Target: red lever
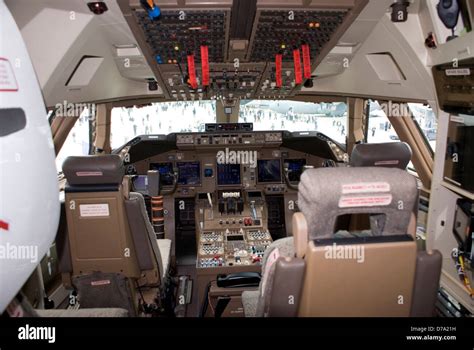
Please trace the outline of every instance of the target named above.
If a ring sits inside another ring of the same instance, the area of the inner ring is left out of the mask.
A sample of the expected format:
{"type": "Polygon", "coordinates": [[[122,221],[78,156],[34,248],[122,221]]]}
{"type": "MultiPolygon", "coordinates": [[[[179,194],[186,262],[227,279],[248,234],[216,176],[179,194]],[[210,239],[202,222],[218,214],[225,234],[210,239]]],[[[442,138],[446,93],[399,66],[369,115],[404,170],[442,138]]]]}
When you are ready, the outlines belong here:
{"type": "Polygon", "coordinates": [[[301,67],[300,50],[298,49],[294,49],[293,52],[294,65],[295,83],[297,85],[302,83],[302,71],[301,67]]]}
{"type": "Polygon", "coordinates": [[[202,72],[202,85],[204,86],[208,86],[209,84],[209,67],[208,50],[208,46],[204,45],[203,44],[200,48],[201,52],[202,72]]]}
{"type": "Polygon", "coordinates": [[[187,56],[188,68],[189,79],[189,83],[193,89],[197,89],[198,85],[197,84],[195,66],[194,55],[192,54],[187,56]]]}
{"type": "Polygon", "coordinates": [[[308,44],[303,44],[302,47],[303,58],[304,78],[306,79],[310,79],[311,77],[311,63],[310,52],[310,48],[308,44]]]}
{"type": "Polygon", "coordinates": [[[275,58],[276,77],[276,85],[279,89],[282,85],[282,54],[277,54],[275,58]]]}

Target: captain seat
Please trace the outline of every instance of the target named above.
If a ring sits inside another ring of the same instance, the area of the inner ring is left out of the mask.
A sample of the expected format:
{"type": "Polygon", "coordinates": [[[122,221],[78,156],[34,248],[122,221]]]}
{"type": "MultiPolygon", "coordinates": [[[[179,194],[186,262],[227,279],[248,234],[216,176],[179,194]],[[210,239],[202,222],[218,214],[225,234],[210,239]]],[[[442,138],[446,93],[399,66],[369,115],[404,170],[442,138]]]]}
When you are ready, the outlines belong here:
{"type": "Polygon", "coordinates": [[[124,167],[122,159],[117,155],[102,155],[100,156],[80,156],[68,157],[63,164],[63,171],[67,180],[65,191],[65,201],[68,232],[68,241],[70,248],[70,271],[73,276],[89,274],[96,271],[107,273],[119,273],[129,278],[136,279],[140,285],[153,286],[163,285],[168,275],[170,264],[171,239],[157,239],[148,218],[143,197],[140,193],[128,192],[129,178],[124,175],[124,167]]]}
{"type": "Polygon", "coordinates": [[[295,213],[292,218],[293,236],[273,242],[265,253],[262,269],[263,278],[258,291],[247,291],[242,294],[245,316],[292,317],[363,317],[432,316],[438,289],[442,258],[440,252],[418,252],[414,235],[407,233],[413,207],[418,197],[416,179],[405,171],[398,169],[367,167],[354,168],[324,168],[307,170],[302,175],[298,193],[298,201],[301,212],[295,213]],[[370,216],[370,229],[359,231],[334,231],[338,217],[354,214],[365,214],[370,216]]]}
{"type": "Polygon", "coordinates": [[[386,143],[356,144],[352,151],[349,164],[355,167],[382,167],[397,168],[405,170],[411,159],[412,153],[410,146],[404,142],[390,142],[386,143]]]}

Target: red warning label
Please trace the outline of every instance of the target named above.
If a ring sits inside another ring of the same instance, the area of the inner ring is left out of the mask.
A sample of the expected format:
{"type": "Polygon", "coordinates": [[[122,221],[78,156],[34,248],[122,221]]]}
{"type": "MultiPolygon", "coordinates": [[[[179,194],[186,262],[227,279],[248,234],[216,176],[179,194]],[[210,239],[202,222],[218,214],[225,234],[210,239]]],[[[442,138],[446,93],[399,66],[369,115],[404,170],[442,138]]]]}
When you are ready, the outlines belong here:
{"type": "Polygon", "coordinates": [[[345,208],[364,207],[385,206],[389,205],[392,201],[392,194],[381,194],[383,195],[365,196],[344,196],[340,198],[339,203],[339,208],[345,208]]]}
{"type": "Polygon", "coordinates": [[[6,58],[0,57],[0,92],[13,92],[18,91],[18,87],[15,75],[12,67],[10,63],[6,58]]]}
{"type": "Polygon", "coordinates": [[[6,222],[2,220],[0,220],[0,229],[8,231],[9,229],[9,224],[6,222]]]}

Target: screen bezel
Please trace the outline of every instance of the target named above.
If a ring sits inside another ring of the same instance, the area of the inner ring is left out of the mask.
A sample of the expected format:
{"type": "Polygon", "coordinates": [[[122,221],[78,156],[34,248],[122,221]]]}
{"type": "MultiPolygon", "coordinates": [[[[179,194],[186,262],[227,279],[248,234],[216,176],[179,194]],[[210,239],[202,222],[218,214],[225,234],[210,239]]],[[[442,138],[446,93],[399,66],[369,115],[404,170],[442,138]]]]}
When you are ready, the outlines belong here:
{"type": "MultiPolygon", "coordinates": [[[[288,163],[288,170],[291,170],[290,163],[294,163],[303,161],[304,164],[303,164],[301,168],[300,179],[298,180],[293,180],[293,182],[290,178],[290,176],[288,176],[289,181],[295,183],[300,181],[302,173],[303,173],[304,167],[305,166],[307,165],[307,160],[304,158],[287,158],[283,160],[283,163],[288,163]]],[[[292,173],[288,174],[291,175],[291,174],[292,173]]]]}
{"type": "Polygon", "coordinates": [[[277,158],[272,158],[274,159],[261,159],[257,161],[257,183],[262,184],[270,184],[274,183],[277,184],[281,184],[283,179],[282,168],[282,163],[281,159],[277,158]],[[279,164],[279,180],[263,181],[260,180],[260,164],[264,162],[268,162],[271,161],[277,161],[279,164]]]}
{"type": "Polygon", "coordinates": [[[159,169],[159,167],[154,167],[154,165],[161,165],[165,164],[170,166],[171,172],[172,175],[173,171],[173,162],[154,162],[149,164],[149,170],[155,170],[159,172],[160,176],[160,185],[164,187],[168,187],[173,186],[173,178],[171,175],[171,184],[164,184],[163,181],[163,176],[159,169]]]}
{"type": "Polygon", "coordinates": [[[147,193],[148,191],[148,176],[146,175],[135,175],[132,179],[131,183],[133,192],[143,193],[147,193]],[[144,179],[144,189],[140,189],[136,188],[135,183],[140,179],[144,179]]]}
{"type": "Polygon", "coordinates": [[[217,164],[216,167],[216,174],[215,179],[216,177],[216,182],[217,186],[238,186],[242,184],[242,168],[241,164],[217,164]],[[239,181],[238,183],[226,184],[219,183],[219,166],[238,166],[239,168],[239,181]]]}
{"type": "Polygon", "coordinates": [[[202,183],[202,173],[201,175],[202,170],[201,163],[200,161],[192,160],[190,161],[180,161],[176,162],[176,167],[178,171],[177,181],[177,185],[179,186],[186,187],[191,187],[200,186],[202,183]],[[194,184],[181,184],[180,181],[180,164],[184,164],[187,163],[197,163],[198,165],[198,183],[194,184]]]}

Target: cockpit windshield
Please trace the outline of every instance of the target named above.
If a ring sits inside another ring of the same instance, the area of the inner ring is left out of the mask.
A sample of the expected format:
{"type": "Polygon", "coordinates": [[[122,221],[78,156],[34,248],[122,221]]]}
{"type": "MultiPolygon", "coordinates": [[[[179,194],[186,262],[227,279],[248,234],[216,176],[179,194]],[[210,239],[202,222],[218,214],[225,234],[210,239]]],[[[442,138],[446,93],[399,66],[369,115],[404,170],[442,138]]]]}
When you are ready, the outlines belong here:
{"type": "Polygon", "coordinates": [[[278,100],[242,100],[240,106],[239,122],[253,122],[255,131],[272,130],[303,131],[317,131],[322,133],[336,141],[342,144],[346,144],[347,106],[344,102],[326,103],[318,103],[278,100]]]}
{"type": "MultiPolygon", "coordinates": [[[[344,102],[322,103],[315,103],[294,101],[260,100],[241,100],[238,121],[254,123],[254,131],[275,130],[300,131],[319,131],[342,144],[346,144],[347,122],[347,106],[344,102]]],[[[140,108],[134,107],[129,108],[117,107],[112,110],[111,145],[114,150],[138,135],[159,134],[168,134],[174,132],[199,132],[204,131],[204,123],[216,123],[216,103],[221,103],[211,100],[206,101],[183,101],[154,103],[140,108]]]]}
{"type": "Polygon", "coordinates": [[[216,120],[216,101],[207,100],[209,101],[183,101],[154,103],[140,108],[134,107],[128,108],[120,107],[112,109],[111,124],[111,147],[115,149],[138,135],[159,134],[168,134],[174,132],[193,132],[204,131],[204,123],[214,123],[216,120]]]}

